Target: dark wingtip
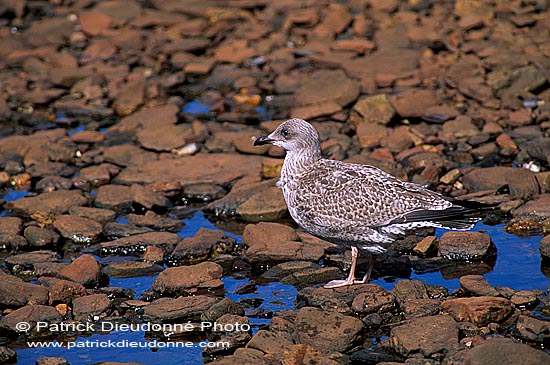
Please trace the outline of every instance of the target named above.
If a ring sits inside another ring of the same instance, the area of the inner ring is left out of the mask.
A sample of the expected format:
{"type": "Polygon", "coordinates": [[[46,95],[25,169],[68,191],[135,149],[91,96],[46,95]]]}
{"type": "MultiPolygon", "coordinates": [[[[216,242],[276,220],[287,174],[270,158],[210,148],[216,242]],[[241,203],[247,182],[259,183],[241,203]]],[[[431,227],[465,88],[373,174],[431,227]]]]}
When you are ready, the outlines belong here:
{"type": "Polygon", "coordinates": [[[254,141],[254,146],[258,146],[268,144],[272,142],[272,140],[267,137],[269,136],[262,136],[258,138],[254,141]]]}

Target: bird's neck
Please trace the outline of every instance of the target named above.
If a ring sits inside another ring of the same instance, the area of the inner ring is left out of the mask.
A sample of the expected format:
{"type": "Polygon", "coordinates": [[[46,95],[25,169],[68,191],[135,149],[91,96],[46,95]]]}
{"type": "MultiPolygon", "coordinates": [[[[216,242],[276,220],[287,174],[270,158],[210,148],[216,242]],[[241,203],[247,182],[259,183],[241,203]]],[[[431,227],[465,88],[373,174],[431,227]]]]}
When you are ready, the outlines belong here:
{"type": "Polygon", "coordinates": [[[291,179],[297,177],[322,158],[319,150],[314,151],[309,151],[306,153],[303,151],[295,152],[297,151],[288,151],[285,158],[282,169],[282,173],[283,177],[291,179]]]}

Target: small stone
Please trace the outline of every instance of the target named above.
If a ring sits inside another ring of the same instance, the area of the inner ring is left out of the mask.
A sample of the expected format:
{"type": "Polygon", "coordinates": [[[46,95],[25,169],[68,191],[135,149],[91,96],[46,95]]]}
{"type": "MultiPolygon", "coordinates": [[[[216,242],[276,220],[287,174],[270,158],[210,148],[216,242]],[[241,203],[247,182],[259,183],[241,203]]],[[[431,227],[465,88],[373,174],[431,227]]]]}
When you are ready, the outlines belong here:
{"type": "Polygon", "coordinates": [[[435,236],[429,236],[425,237],[419,242],[414,246],[413,250],[417,255],[421,257],[425,257],[429,255],[431,253],[437,250],[439,243],[439,242],[435,236]]]}
{"type": "Polygon", "coordinates": [[[500,293],[493,287],[492,287],[482,275],[467,275],[460,277],[460,286],[467,291],[475,296],[500,296],[500,293]]]}
{"type": "Polygon", "coordinates": [[[550,363],[550,356],[543,351],[539,350],[510,338],[491,338],[476,346],[464,354],[464,363],[472,365],[498,365],[503,363],[503,359],[510,364],[537,365],[550,363]]]}
{"type": "Polygon", "coordinates": [[[223,270],[221,266],[212,262],[204,262],[196,265],[175,267],[168,268],[161,272],[152,285],[153,290],[165,295],[174,295],[186,293],[194,293],[201,289],[219,289],[223,287],[223,282],[220,280],[222,276],[223,270]]]}
{"type": "Polygon", "coordinates": [[[34,226],[28,226],[24,231],[24,235],[30,245],[36,247],[41,248],[51,246],[53,247],[59,240],[60,237],[59,234],[51,230],[34,226]]]}
{"type": "Polygon", "coordinates": [[[171,254],[168,260],[172,264],[176,263],[180,264],[185,263],[198,263],[205,260],[214,258],[221,254],[234,252],[236,241],[232,238],[227,236],[224,232],[217,230],[212,230],[204,228],[200,228],[198,232],[192,237],[185,238],[179,243],[171,254]]]}
{"type": "Polygon", "coordinates": [[[54,228],[65,238],[80,244],[87,244],[94,243],[102,232],[103,228],[101,224],[93,220],[86,218],[69,215],[62,215],[57,217],[53,224],[54,228]]]}
{"type": "Polygon", "coordinates": [[[103,185],[98,188],[95,200],[95,205],[100,208],[111,209],[109,210],[120,211],[125,210],[131,207],[132,201],[132,196],[130,187],[125,186],[121,185],[103,185]]]}
{"type": "Polygon", "coordinates": [[[17,324],[21,322],[26,322],[30,324],[30,329],[36,329],[37,322],[45,322],[49,324],[62,322],[63,318],[53,307],[44,305],[27,305],[12,312],[4,316],[0,320],[0,328],[7,329],[17,333],[19,332],[17,324]]]}
{"type": "Polygon", "coordinates": [[[513,311],[511,303],[508,299],[498,297],[482,296],[481,297],[461,298],[446,300],[441,304],[441,308],[458,321],[467,321],[479,326],[483,326],[493,322],[500,322],[506,319],[513,311]]]}
{"type": "Polygon", "coordinates": [[[107,294],[94,294],[90,295],[78,297],[73,300],[73,313],[75,320],[84,321],[94,321],[101,317],[105,317],[108,313],[107,313],[110,308],[111,303],[107,294]]]}
{"type": "Polygon", "coordinates": [[[355,297],[351,306],[352,310],[363,315],[374,313],[379,313],[379,314],[390,311],[396,307],[396,301],[394,297],[391,293],[380,287],[378,285],[370,284],[370,291],[362,293],[355,297]]]}
{"type": "Polygon", "coordinates": [[[550,323],[547,321],[545,321],[528,316],[524,315],[520,315],[516,323],[516,329],[517,331],[523,339],[530,341],[542,342],[550,338],[550,323]]]}
{"type": "Polygon", "coordinates": [[[372,123],[377,123],[383,125],[387,125],[392,120],[395,115],[395,110],[388,97],[384,94],[377,95],[361,98],[352,108],[359,113],[363,118],[364,121],[372,123]]]}
{"type": "Polygon", "coordinates": [[[109,279],[102,269],[98,261],[92,256],[87,254],[83,254],[72,262],[71,264],[60,271],[58,275],[61,278],[71,280],[81,284],[86,287],[91,288],[108,285],[109,279]]]}
{"type": "Polygon", "coordinates": [[[169,206],[169,200],[164,196],[156,192],[152,189],[144,187],[138,184],[133,184],[130,189],[131,196],[133,201],[150,210],[154,208],[164,208],[169,206]]]}
{"type": "Polygon", "coordinates": [[[113,254],[126,255],[139,253],[143,253],[148,246],[158,246],[166,252],[171,252],[176,245],[181,241],[181,237],[174,233],[166,232],[146,232],[148,233],[135,234],[128,237],[123,237],[113,241],[100,243],[100,252],[104,254],[113,254]]]}
{"type": "Polygon", "coordinates": [[[129,277],[137,277],[141,276],[150,275],[164,271],[164,267],[150,262],[132,261],[126,261],[124,262],[119,262],[110,264],[105,267],[105,272],[111,277],[120,277],[124,278],[129,277]]]}
{"type": "Polygon", "coordinates": [[[162,216],[157,214],[152,211],[147,211],[145,215],[129,214],[128,217],[128,223],[140,227],[148,227],[156,231],[161,231],[178,232],[184,227],[184,223],[181,220],[173,219],[167,216],[162,216]]]}
{"type": "Polygon", "coordinates": [[[478,260],[494,253],[496,249],[493,244],[490,237],[486,234],[478,232],[446,232],[440,237],[439,252],[441,256],[453,260],[478,260]]]}
{"type": "Polygon", "coordinates": [[[0,304],[4,307],[21,307],[26,305],[41,304],[48,304],[48,299],[49,289],[43,286],[24,282],[23,280],[11,275],[4,275],[0,281],[0,304]]]}
{"type": "Polygon", "coordinates": [[[171,298],[163,298],[155,300],[150,304],[144,307],[143,314],[143,319],[145,320],[163,323],[183,323],[190,321],[200,322],[201,315],[217,302],[215,298],[203,295],[197,295],[195,296],[181,296],[175,299],[171,298]]]}

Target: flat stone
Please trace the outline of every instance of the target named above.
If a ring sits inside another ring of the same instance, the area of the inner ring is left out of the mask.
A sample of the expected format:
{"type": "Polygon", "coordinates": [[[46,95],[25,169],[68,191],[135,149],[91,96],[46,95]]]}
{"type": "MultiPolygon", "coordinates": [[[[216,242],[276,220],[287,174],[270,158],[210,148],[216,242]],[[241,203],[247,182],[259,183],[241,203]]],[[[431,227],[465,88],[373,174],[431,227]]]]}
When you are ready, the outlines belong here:
{"type": "Polygon", "coordinates": [[[256,242],[250,245],[246,251],[246,256],[252,265],[260,265],[285,262],[286,261],[295,261],[297,260],[318,262],[324,254],[324,249],[320,246],[303,242],[291,241],[276,241],[269,244],[261,242],[256,242]]]}
{"type": "Polygon", "coordinates": [[[292,108],[290,112],[290,118],[298,118],[302,119],[307,120],[313,119],[318,117],[331,115],[338,112],[342,110],[342,106],[337,103],[333,101],[329,101],[323,103],[313,104],[302,106],[292,108]]]}
{"type": "Polygon", "coordinates": [[[34,226],[28,226],[24,231],[24,236],[27,240],[31,246],[35,247],[40,248],[47,246],[53,246],[59,241],[60,235],[54,231],[49,229],[41,228],[34,226]]]}
{"type": "Polygon", "coordinates": [[[111,302],[107,294],[94,294],[90,295],[78,297],[73,300],[73,313],[75,320],[84,321],[92,321],[97,320],[97,318],[106,316],[108,311],[111,306],[111,302]]]}
{"type": "Polygon", "coordinates": [[[458,321],[467,321],[479,326],[483,326],[493,322],[500,322],[504,320],[512,313],[513,309],[511,303],[508,299],[498,297],[480,296],[482,297],[460,298],[447,300],[441,303],[442,309],[447,312],[458,321]]]}
{"type": "Polygon", "coordinates": [[[536,217],[543,218],[550,217],[550,194],[542,194],[527,202],[512,212],[514,217],[520,217],[524,215],[531,215],[536,217]]]}
{"type": "Polygon", "coordinates": [[[360,121],[356,126],[356,131],[359,141],[361,148],[370,148],[375,147],[380,145],[382,139],[386,137],[388,133],[387,128],[383,125],[376,123],[360,121]]]}
{"type": "Polygon", "coordinates": [[[386,94],[380,94],[378,95],[370,96],[362,98],[353,106],[353,110],[357,111],[362,116],[364,121],[372,123],[377,123],[383,125],[387,125],[392,120],[395,115],[395,110],[392,104],[386,94]]]}
{"type": "Polygon", "coordinates": [[[299,343],[309,345],[322,353],[343,352],[353,347],[356,343],[362,339],[362,332],[364,328],[363,322],[356,318],[339,313],[323,311],[317,308],[309,307],[304,307],[299,310],[294,322],[297,341],[299,343]]]}
{"type": "Polygon", "coordinates": [[[231,253],[234,251],[236,243],[235,239],[226,235],[223,231],[217,230],[212,230],[204,228],[200,228],[198,232],[192,237],[187,237],[180,241],[174,250],[170,255],[168,261],[172,263],[188,263],[193,264],[210,259],[214,258],[221,254],[227,253],[231,253]]]}
{"type": "Polygon", "coordinates": [[[321,69],[311,73],[302,82],[295,94],[295,99],[299,105],[319,104],[321,103],[334,102],[341,106],[345,106],[356,100],[360,92],[360,87],[358,83],[352,79],[348,78],[342,70],[331,70],[321,69]]]}
{"type": "Polygon", "coordinates": [[[478,260],[494,253],[496,249],[489,235],[478,232],[445,232],[440,239],[439,252],[442,257],[448,258],[454,260],[478,260]]]}
{"type": "Polygon", "coordinates": [[[170,203],[168,199],[164,196],[150,189],[138,184],[133,184],[130,188],[131,196],[133,201],[141,205],[147,209],[159,208],[163,208],[168,207],[170,203]]]}
{"type": "Polygon", "coordinates": [[[105,274],[97,260],[92,256],[87,254],[83,254],[72,262],[70,265],[61,270],[58,274],[60,278],[74,281],[81,284],[86,287],[91,288],[108,285],[109,277],[105,274]]]}
{"type": "Polygon", "coordinates": [[[421,117],[428,108],[439,104],[436,93],[430,90],[409,89],[397,94],[390,96],[390,100],[398,115],[404,118],[421,117]]]}
{"type": "Polygon", "coordinates": [[[73,207],[69,210],[69,214],[79,217],[91,219],[92,220],[98,222],[103,225],[108,222],[113,221],[116,216],[116,212],[112,210],[108,209],[95,208],[87,207],[75,206],[77,207],[73,207]]]}
{"type": "Polygon", "coordinates": [[[298,272],[302,272],[321,268],[321,266],[315,263],[307,261],[290,261],[279,264],[274,266],[262,274],[262,278],[269,279],[281,279],[288,276],[298,272]]]}
{"type": "Polygon", "coordinates": [[[116,181],[128,185],[136,183],[141,184],[147,184],[162,181],[178,181],[184,184],[211,183],[224,186],[244,176],[250,175],[259,174],[261,167],[261,157],[253,155],[229,154],[211,154],[199,154],[171,160],[166,159],[155,161],[146,162],[142,164],[128,167],[117,176],[116,181]]]}
{"type": "Polygon", "coordinates": [[[453,350],[458,350],[458,329],[457,324],[453,318],[447,315],[438,315],[413,319],[406,323],[398,326],[391,329],[390,341],[395,351],[404,356],[409,356],[414,353],[419,353],[426,357],[430,357],[439,353],[444,354],[453,350]]]}
{"type": "Polygon", "coordinates": [[[283,217],[287,212],[287,207],[281,189],[274,187],[269,187],[261,192],[261,195],[259,192],[253,195],[247,200],[238,206],[235,213],[242,219],[248,222],[269,221],[277,220],[283,217]]]}
{"type": "MultiPolygon", "coordinates": [[[[305,305],[313,307],[317,307],[327,311],[336,311],[343,314],[353,314],[351,306],[355,298],[362,293],[369,291],[374,284],[359,284],[346,288],[339,288],[329,289],[322,287],[307,287],[298,291],[297,300],[305,305]]],[[[377,287],[373,287],[373,291],[377,291],[377,287]]]]}
{"type": "Polygon", "coordinates": [[[36,274],[33,272],[37,269],[37,265],[44,263],[54,263],[58,261],[57,253],[47,250],[39,250],[37,251],[28,252],[9,256],[5,259],[5,264],[13,273],[20,274],[28,274],[29,270],[31,275],[36,274]]]}
{"type": "Polygon", "coordinates": [[[118,262],[110,264],[104,269],[107,274],[111,277],[136,277],[155,274],[160,272],[164,270],[164,267],[155,263],[138,261],[125,261],[123,262],[118,262]]]}
{"type": "Polygon", "coordinates": [[[539,250],[542,257],[546,259],[550,259],[550,235],[546,235],[548,236],[543,237],[539,243],[539,250]]]}
{"type": "Polygon", "coordinates": [[[95,11],[88,11],[80,13],[80,24],[84,32],[94,36],[98,35],[107,31],[111,27],[112,23],[112,19],[108,16],[99,12],[95,11]]]}
{"type": "Polygon", "coordinates": [[[503,358],[508,363],[512,364],[533,365],[545,364],[550,362],[550,356],[542,351],[508,338],[491,338],[481,343],[465,353],[464,358],[465,363],[473,365],[499,365],[503,363],[503,358]]]}
{"type": "Polygon", "coordinates": [[[282,333],[278,333],[266,330],[259,330],[252,338],[247,345],[248,348],[260,350],[264,353],[269,354],[278,354],[282,352],[286,349],[293,345],[292,340],[288,334],[282,333]]]}
{"type": "Polygon", "coordinates": [[[147,128],[138,131],[137,137],[141,146],[149,150],[160,152],[165,151],[167,152],[185,145],[193,139],[193,131],[191,125],[187,124],[188,125],[164,125],[147,128]]]}
{"type": "Polygon", "coordinates": [[[0,231],[2,235],[11,236],[19,235],[21,232],[23,226],[23,222],[21,218],[15,217],[0,217],[0,231]]]}
{"type": "Polygon", "coordinates": [[[171,252],[176,245],[181,241],[181,237],[176,234],[168,232],[148,232],[146,233],[138,234],[127,237],[120,238],[116,240],[108,242],[104,242],[100,244],[100,252],[106,254],[121,254],[125,255],[143,253],[148,246],[156,246],[161,248],[166,252],[171,252]]]}
{"type": "Polygon", "coordinates": [[[535,308],[534,307],[538,304],[539,300],[537,296],[541,294],[534,290],[521,290],[514,293],[510,299],[512,303],[517,308],[522,310],[535,308]]]}
{"type": "Polygon", "coordinates": [[[157,214],[152,211],[147,211],[144,215],[130,214],[128,216],[128,223],[140,227],[148,227],[156,231],[161,231],[178,232],[184,227],[184,223],[181,220],[173,219],[168,216],[162,216],[157,214]]]}
{"type": "Polygon", "coordinates": [[[188,293],[193,293],[201,289],[219,289],[223,287],[223,282],[220,280],[224,271],[221,266],[212,262],[204,262],[196,265],[173,267],[165,269],[155,280],[152,285],[152,289],[162,294],[173,295],[188,293]]]}
{"type": "Polygon", "coordinates": [[[437,251],[437,249],[439,245],[439,240],[434,236],[428,236],[426,237],[425,237],[419,242],[414,246],[413,251],[416,254],[421,257],[425,257],[429,255],[431,253],[437,251]]]}
{"type": "Polygon", "coordinates": [[[550,338],[550,322],[538,319],[528,316],[524,315],[520,315],[516,323],[516,330],[519,334],[521,338],[530,341],[542,342],[550,338]]]}
{"type": "Polygon", "coordinates": [[[11,210],[24,216],[30,217],[38,221],[46,221],[50,220],[52,216],[68,212],[72,207],[85,205],[87,203],[87,199],[82,196],[79,191],[71,190],[60,190],[41,194],[35,197],[29,197],[23,198],[7,203],[6,207],[11,210]]]}
{"type": "Polygon", "coordinates": [[[256,224],[249,224],[245,226],[242,240],[243,244],[249,246],[255,243],[262,243],[269,244],[278,241],[295,241],[299,240],[296,230],[289,226],[280,223],[268,222],[260,222],[256,224]]]}
{"type": "Polygon", "coordinates": [[[0,320],[0,328],[8,329],[14,332],[19,332],[17,329],[17,323],[22,322],[26,322],[31,324],[31,329],[36,329],[36,322],[59,323],[64,319],[58,311],[53,307],[44,305],[27,305],[12,312],[4,316],[0,320]]]}
{"type": "Polygon", "coordinates": [[[102,232],[103,228],[101,224],[91,219],[70,215],[59,215],[53,223],[54,228],[65,238],[79,244],[87,244],[94,243],[102,232]]]}
{"type": "Polygon", "coordinates": [[[132,201],[132,196],[131,192],[130,187],[121,185],[103,185],[98,188],[94,203],[97,207],[116,211],[120,211],[125,210],[131,207],[132,201]]]}
{"type": "Polygon", "coordinates": [[[118,115],[122,116],[126,116],[132,114],[138,107],[144,103],[145,93],[145,80],[141,79],[135,80],[130,80],[126,83],[120,87],[114,98],[114,101],[112,106],[118,115]]]}
{"type": "Polygon", "coordinates": [[[484,276],[480,275],[466,275],[461,277],[460,278],[460,286],[467,291],[475,296],[500,296],[499,291],[490,285],[487,281],[484,276]]]}
{"type": "Polygon", "coordinates": [[[27,305],[41,304],[40,305],[48,304],[48,297],[49,291],[46,287],[39,285],[24,282],[23,280],[11,275],[4,275],[0,281],[0,305],[7,307],[21,307],[27,305]]]}
{"type": "MultiPolygon", "coordinates": [[[[207,322],[214,322],[219,323],[230,318],[237,319],[239,323],[248,323],[248,317],[242,317],[245,313],[242,303],[237,303],[228,298],[225,298],[211,306],[207,311],[205,311],[201,317],[201,320],[207,322]]],[[[225,331],[220,331],[214,330],[214,332],[223,332],[225,331]]]]}
{"type": "Polygon", "coordinates": [[[360,294],[355,297],[352,303],[351,307],[353,311],[365,315],[373,313],[379,313],[379,314],[390,311],[396,307],[396,299],[390,292],[375,284],[371,284],[368,291],[360,294]]]}
{"type": "Polygon", "coordinates": [[[207,310],[218,301],[215,298],[203,295],[197,295],[195,296],[182,296],[175,299],[171,298],[162,298],[154,301],[150,304],[144,307],[143,318],[146,320],[153,321],[157,323],[183,323],[189,321],[194,321],[199,322],[203,312],[207,310]]]}
{"type": "Polygon", "coordinates": [[[70,364],[66,358],[60,357],[46,356],[48,357],[39,357],[37,360],[35,365],[70,365],[70,364]]]}

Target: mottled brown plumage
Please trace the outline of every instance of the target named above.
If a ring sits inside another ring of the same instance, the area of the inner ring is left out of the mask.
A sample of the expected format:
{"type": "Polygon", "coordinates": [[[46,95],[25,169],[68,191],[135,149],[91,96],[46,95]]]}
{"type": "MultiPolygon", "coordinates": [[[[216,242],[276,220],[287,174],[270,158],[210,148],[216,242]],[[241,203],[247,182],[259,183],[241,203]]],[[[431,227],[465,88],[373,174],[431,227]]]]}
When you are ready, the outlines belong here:
{"type": "Polygon", "coordinates": [[[282,190],[291,216],[303,229],[323,239],[352,246],[352,266],[349,279],[328,283],[329,287],[348,285],[368,280],[369,270],[363,281],[358,281],[353,278],[357,249],[377,254],[385,251],[384,246],[394,241],[396,237],[403,235],[409,230],[421,227],[439,227],[462,230],[471,228],[477,219],[463,216],[469,210],[452,203],[439,194],[419,185],[402,181],[373,166],[354,164],[321,158],[319,135],[312,125],[302,119],[291,119],[284,122],[272,133],[256,140],[255,145],[270,143],[284,148],[287,152],[278,185],[282,190]]]}

